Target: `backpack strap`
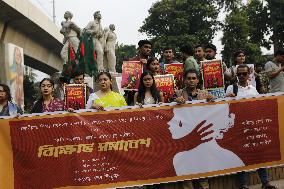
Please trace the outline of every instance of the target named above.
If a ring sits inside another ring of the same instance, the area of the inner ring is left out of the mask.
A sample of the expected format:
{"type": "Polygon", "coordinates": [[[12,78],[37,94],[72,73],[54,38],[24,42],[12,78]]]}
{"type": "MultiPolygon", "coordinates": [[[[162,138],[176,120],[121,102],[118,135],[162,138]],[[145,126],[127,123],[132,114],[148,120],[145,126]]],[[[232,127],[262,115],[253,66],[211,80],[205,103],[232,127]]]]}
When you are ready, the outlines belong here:
{"type": "Polygon", "coordinates": [[[235,82],[235,84],[233,84],[233,92],[235,95],[236,97],[238,93],[238,86],[235,82]]]}

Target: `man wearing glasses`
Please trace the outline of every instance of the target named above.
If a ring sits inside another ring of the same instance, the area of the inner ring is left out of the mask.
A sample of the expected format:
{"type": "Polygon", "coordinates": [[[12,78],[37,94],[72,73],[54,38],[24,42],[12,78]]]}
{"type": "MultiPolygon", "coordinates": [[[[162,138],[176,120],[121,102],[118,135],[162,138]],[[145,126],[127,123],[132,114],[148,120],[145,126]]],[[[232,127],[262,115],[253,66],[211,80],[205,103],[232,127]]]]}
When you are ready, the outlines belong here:
{"type": "MultiPolygon", "coordinates": [[[[249,74],[250,74],[249,70],[250,70],[248,66],[246,64],[242,64],[238,66],[236,76],[237,74],[238,79],[238,83],[231,85],[229,85],[226,91],[226,96],[229,97],[236,97],[234,96],[242,97],[246,97],[255,95],[259,94],[254,86],[250,85],[248,82],[249,74]]],[[[267,170],[264,168],[259,168],[261,169],[257,169],[258,174],[262,183],[262,188],[267,189],[275,189],[275,187],[270,184],[268,178],[267,170]]],[[[246,172],[239,172],[238,174],[239,184],[239,188],[242,189],[249,189],[247,185],[248,181],[248,180],[246,172]]]]}
{"type": "Polygon", "coordinates": [[[236,76],[237,74],[238,81],[239,82],[233,85],[229,85],[226,91],[226,96],[229,97],[234,97],[236,96],[241,97],[245,97],[259,94],[254,86],[250,85],[248,82],[250,71],[249,67],[247,65],[243,64],[238,66],[236,76]]]}

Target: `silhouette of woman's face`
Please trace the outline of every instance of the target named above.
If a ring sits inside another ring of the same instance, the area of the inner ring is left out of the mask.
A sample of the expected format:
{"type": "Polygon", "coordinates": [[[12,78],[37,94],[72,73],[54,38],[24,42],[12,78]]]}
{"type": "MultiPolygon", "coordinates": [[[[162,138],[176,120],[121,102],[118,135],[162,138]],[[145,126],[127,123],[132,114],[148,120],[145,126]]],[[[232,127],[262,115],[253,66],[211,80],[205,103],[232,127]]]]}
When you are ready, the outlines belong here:
{"type": "Polygon", "coordinates": [[[235,118],[234,114],[229,114],[229,104],[214,104],[216,105],[198,106],[178,108],[174,108],[173,111],[174,116],[168,123],[171,134],[173,139],[178,139],[183,137],[187,135],[192,132],[192,131],[198,124],[204,120],[207,122],[203,125],[214,124],[212,128],[214,131],[213,138],[218,139],[224,137],[219,135],[221,135],[234,125],[234,118],[235,118]],[[219,132],[222,131],[222,133],[219,132]]]}

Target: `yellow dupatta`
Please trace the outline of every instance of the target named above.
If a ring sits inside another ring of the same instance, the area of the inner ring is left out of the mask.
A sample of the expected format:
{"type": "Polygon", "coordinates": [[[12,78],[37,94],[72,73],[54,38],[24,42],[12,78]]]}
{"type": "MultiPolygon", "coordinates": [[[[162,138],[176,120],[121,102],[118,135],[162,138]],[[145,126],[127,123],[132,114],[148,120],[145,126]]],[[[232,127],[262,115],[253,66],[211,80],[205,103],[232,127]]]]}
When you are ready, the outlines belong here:
{"type": "Polygon", "coordinates": [[[97,99],[93,101],[93,105],[97,104],[101,105],[105,108],[112,107],[118,107],[127,106],[127,105],[124,98],[121,94],[111,91],[112,92],[110,92],[104,96],[97,99]]]}

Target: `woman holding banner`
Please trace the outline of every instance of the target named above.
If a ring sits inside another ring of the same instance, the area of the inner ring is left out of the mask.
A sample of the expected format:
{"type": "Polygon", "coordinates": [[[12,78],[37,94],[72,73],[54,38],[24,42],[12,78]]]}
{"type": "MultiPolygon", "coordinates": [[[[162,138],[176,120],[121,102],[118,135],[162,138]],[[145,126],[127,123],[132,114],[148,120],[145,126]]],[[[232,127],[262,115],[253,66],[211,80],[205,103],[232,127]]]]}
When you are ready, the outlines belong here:
{"type": "Polygon", "coordinates": [[[47,78],[44,78],[40,83],[40,88],[41,96],[39,100],[35,102],[34,106],[32,108],[31,113],[41,113],[46,112],[63,111],[64,109],[64,101],[61,100],[53,96],[54,88],[54,83],[51,79],[47,78]]]}
{"type": "Polygon", "coordinates": [[[113,107],[118,107],[127,106],[127,105],[123,96],[116,92],[112,91],[112,81],[110,73],[106,72],[100,72],[98,76],[98,80],[100,88],[100,90],[94,93],[90,94],[87,104],[87,109],[93,108],[99,110],[104,110],[104,108],[113,107]]]}

